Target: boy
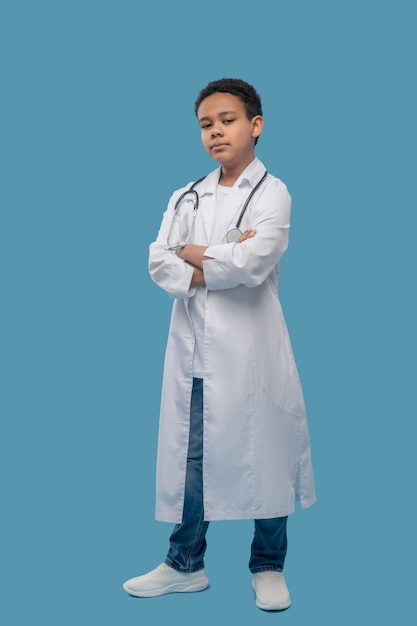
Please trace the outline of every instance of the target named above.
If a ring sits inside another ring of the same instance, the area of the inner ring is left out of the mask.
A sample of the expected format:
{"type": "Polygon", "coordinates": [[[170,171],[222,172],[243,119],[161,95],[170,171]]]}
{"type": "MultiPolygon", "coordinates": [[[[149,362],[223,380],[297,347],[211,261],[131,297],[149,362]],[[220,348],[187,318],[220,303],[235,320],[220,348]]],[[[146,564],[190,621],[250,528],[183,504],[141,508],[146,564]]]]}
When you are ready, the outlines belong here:
{"type": "Polygon", "coordinates": [[[122,587],[133,596],[148,597],[173,592],[202,591],[209,583],[204,571],[205,537],[210,520],[255,519],[249,566],[257,606],[265,610],[285,610],[291,603],[283,572],[287,546],[286,517],[294,511],[296,499],[304,509],[314,503],[315,497],[308,428],[301,386],[277,292],[280,257],[287,249],[291,202],[285,183],[268,173],[255,154],[255,146],[263,130],[261,99],[253,87],[240,79],[223,79],[209,83],[200,93],[194,106],[205,150],[221,166],[195,185],[174,192],[164,216],[156,241],[150,245],[149,269],[152,279],[174,299],[164,366],[158,448],[156,519],[174,523],[166,561],[147,574],[127,580],[122,587]]]}

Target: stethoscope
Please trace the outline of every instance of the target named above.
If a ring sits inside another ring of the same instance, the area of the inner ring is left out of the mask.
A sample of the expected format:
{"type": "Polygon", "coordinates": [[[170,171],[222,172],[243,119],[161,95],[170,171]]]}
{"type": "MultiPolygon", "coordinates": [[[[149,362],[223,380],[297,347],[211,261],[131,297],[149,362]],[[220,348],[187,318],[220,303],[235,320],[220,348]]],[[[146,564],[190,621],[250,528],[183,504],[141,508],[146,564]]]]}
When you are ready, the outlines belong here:
{"type": "MultiPolygon", "coordinates": [[[[166,250],[176,251],[184,247],[190,240],[195,220],[199,206],[199,196],[195,188],[195,187],[207,177],[202,177],[193,183],[189,189],[182,193],[175,203],[173,217],[170,229],[168,234],[166,250]],[[191,225],[187,237],[183,240],[174,245],[170,244],[170,239],[175,222],[178,218],[180,205],[187,196],[191,196],[193,204],[193,212],[191,225]]],[[[254,187],[247,198],[236,223],[235,227],[231,228],[226,234],[226,243],[234,243],[241,237],[242,233],[240,229],[240,225],[247,208],[253,196],[258,189],[267,177],[267,171],[266,169],[262,177],[254,187]]]]}

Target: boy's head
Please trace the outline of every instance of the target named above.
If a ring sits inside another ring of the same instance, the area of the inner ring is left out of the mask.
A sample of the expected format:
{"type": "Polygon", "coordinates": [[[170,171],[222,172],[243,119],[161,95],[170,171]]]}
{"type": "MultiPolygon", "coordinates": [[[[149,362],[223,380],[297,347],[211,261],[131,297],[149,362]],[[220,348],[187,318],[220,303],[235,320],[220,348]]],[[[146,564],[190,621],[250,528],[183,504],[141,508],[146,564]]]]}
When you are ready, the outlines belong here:
{"type": "Polygon", "coordinates": [[[195,113],[200,125],[203,144],[208,154],[224,166],[239,167],[249,163],[253,158],[253,150],[263,129],[262,109],[260,96],[252,86],[243,80],[230,78],[224,78],[209,83],[206,87],[201,90],[195,103],[195,113]]]}

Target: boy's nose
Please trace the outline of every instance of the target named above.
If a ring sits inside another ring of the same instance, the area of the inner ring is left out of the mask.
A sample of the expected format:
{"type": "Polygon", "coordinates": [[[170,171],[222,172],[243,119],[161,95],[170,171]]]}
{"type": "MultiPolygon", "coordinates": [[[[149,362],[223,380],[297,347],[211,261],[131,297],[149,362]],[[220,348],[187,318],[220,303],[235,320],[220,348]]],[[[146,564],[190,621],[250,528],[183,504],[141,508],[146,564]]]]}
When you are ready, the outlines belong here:
{"type": "Polygon", "coordinates": [[[211,133],[213,137],[218,136],[222,134],[222,130],[220,125],[218,124],[214,124],[212,128],[212,133],[211,133]]]}

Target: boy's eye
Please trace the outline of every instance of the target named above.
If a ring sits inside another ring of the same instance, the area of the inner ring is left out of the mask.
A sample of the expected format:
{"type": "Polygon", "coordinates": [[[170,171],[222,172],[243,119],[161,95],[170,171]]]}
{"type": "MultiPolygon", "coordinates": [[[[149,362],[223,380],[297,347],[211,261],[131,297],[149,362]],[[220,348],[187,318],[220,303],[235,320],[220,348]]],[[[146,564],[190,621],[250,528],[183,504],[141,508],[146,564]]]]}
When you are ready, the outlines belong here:
{"type": "Polygon", "coordinates": [[[231,119],[225,119],[224,122],[226,124],[230,124],[235,120],[231,119]]]}
{"type": "Polygon", "coordinates": [[[207,124],[202,124],[201,127],[201,129],[205,129],[209,128],[211,124],[209,123],[205,123],[207,124]]]}

